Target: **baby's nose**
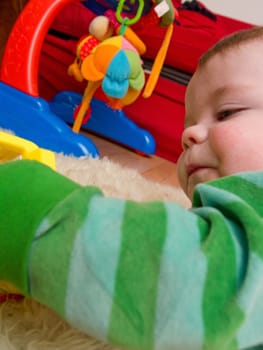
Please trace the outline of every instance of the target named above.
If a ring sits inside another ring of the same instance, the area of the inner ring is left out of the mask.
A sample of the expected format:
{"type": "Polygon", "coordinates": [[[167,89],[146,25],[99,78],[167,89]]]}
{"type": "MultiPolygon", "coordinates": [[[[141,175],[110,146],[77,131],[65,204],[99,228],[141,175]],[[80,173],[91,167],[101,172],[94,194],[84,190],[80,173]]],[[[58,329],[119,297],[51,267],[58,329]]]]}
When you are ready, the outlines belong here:
{"type": "Polygon", "coordinates": [[[182,137],[182,146],[184,150],[190,147],[195,144],[199,144],[205,141],[207,137],[207,127],[205,127],[205,125],[198,124],[187,127],[183,132],[182,137]]]}

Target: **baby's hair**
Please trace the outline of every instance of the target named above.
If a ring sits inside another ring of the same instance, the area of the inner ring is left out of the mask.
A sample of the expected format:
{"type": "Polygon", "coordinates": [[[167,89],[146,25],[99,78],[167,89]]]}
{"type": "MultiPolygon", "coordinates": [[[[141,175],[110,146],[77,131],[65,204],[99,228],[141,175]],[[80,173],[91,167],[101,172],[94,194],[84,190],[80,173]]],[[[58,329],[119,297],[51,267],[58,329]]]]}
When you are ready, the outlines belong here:
{"type": "Polygon", "coordinates": [[[261,27],[254,27],[250,29],[242,30],[231,34],[218,41],[215,45],[210,48],[200,57],[198,66],[201,67],[214,56],[219,53],[221,53],[245,43],[259,39],[263,40],[263,27],[259,26],[261,27]]]}

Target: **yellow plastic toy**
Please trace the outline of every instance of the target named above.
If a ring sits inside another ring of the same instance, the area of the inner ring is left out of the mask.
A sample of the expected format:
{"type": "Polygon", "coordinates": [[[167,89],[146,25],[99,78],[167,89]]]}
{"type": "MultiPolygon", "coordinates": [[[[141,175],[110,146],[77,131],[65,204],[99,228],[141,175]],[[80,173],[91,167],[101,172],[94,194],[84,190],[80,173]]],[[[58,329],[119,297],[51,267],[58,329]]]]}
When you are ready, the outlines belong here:
{"type": "Polygon", "coordinates": [[[22,159],[36,160],[54,169],[56,168],[55,155],[53,152],[39,147],[34,143],[25,139],[19,137],[5,132],[0,131],[0,164],[8,161],[22,159]]]}

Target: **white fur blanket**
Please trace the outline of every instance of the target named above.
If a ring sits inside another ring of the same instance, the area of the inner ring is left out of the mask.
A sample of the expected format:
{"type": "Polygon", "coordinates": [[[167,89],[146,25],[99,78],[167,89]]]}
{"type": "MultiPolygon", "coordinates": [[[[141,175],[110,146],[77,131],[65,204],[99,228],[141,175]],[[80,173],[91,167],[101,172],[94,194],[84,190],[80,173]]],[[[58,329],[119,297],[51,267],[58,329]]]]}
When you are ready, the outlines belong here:
{"type": "MultiPolygon", "coordinates": [[[[31,300],[24,300],[22,301],[8,301],[0,305],[0,350],[49,350],[54,349],[73,350],[101,350],[113,348],[81,333],[72,328],[52,311],[31,300]]],[[[80,159],[58,155],[56,156],[57,166],[57,171],[84,185],[95,185],[100,187],[104,192],[106,196],[120,197],[140,201],[159,200],[157,199],[179,202],[183,207],[188,207],[190,203],[181,190],[168,186],[158,184],[148,181],[135,171],[130,169],[124,168],[114,163],[106,158],[102,159],[80,159]]]]}

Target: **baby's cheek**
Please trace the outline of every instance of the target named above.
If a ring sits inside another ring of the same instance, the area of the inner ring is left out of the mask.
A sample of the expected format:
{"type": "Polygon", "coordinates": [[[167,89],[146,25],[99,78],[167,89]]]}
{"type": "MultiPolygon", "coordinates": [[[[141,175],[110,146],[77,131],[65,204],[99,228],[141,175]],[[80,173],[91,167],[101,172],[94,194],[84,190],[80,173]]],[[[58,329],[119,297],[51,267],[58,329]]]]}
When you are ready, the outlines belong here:
{"type": "Polygon", "coordinates": [[[239,127],[236,123],[225,122],[219,125],[211,130],[210,137],[210,145],[214,154],[217,158],[219,166],[219,172],[222,177],[243,171],[253,171],[259,168],[258,156],[254,155],[258,153],[255,149],[255,142],[249,133],[248,133],[246,128],[239,127]]]}
{"type": "Polygon", "coordinates": [[[183,163],[184,165],[184,156],[182,153],[181,155],[178,159],[176,166],[176,171],[178,180],[181,187],[182,187],[184,191],[186,187],[186,176],[185,169],[183,163]]]}
{"type": "Polygon", "coordinates": [[[219,157],[221,157],[229,153],[230,149],[232,152],[234,144],[236,144],[235,139],[237,137],[237,133],[235,128],[233,132],[233,128],[226,123],[223,123],[213,128],[210,131],[210,133],[209,138],[211,147],[214,153],[219,157]]]}

